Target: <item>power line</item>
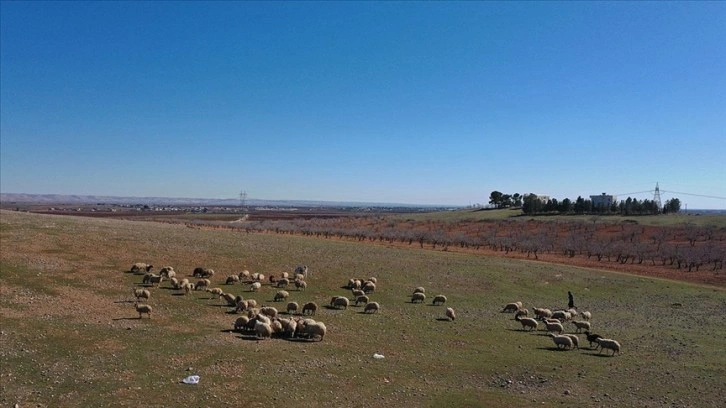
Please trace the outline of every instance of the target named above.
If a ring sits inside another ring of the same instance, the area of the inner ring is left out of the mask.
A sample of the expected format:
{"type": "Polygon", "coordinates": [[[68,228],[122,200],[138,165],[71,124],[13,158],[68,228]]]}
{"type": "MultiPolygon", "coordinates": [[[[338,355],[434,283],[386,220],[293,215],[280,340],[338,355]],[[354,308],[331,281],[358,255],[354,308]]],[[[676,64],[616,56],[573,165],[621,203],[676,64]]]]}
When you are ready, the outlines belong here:
{"type": "Polygon", "coordinates": [[[680,194],[685,195],[692,196],[715,199],[726,200],[726,197],[713,196],[707,195],[696,194],[690,193],[678,192],[663,190],[661,190],[661,191],[673,194],[680,194]]]}

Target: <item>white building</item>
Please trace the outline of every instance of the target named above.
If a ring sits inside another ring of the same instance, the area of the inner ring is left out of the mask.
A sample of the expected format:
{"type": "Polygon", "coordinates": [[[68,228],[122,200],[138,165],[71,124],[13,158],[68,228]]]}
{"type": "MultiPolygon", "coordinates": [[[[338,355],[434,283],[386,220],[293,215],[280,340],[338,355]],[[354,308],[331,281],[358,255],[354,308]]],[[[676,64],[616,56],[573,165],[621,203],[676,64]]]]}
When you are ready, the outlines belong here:
{"type": "Polygon", "coordinates": [[[604,208],[609,209],[616,200],[615,196],[611,195],[607,195],[605,192],[600,195],[591,195],[590,198],[593,208],[604,208]]]}

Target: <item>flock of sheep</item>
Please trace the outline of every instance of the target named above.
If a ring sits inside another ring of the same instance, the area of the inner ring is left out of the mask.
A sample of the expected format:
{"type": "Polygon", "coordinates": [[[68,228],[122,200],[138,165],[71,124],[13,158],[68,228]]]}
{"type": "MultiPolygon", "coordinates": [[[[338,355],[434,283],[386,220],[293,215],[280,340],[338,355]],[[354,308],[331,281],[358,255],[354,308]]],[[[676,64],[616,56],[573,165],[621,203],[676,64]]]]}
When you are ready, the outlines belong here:
{"type": "Polygon", "coordinates": [[[599,351],[599,355],[604,350],[612,350],[611,357],[620,352],[621,346],[617,340],[605,338],[598,334],[590,333],[592,315],[589,311],[579,312],[574,308],[553,311],[547,308],[533,308],[533,317],[529,317],[529,310],[523,307],[522,301],[506,304],[501,312],[506,313],[515,313],[514,319],[522,324],[522,330],[535,331],[539,329],[540,322],[542,322],[546,331],[558,349],[565,350],[579,349],[579,338],[578,333],[584,332],[591,348],[595,345],[595,349],[599,351]],[[568,321],[576,328],[572,333],[565,333],[565,325],[568,321]],[[575,320],[579,316],[582,320],[575,320]]]}

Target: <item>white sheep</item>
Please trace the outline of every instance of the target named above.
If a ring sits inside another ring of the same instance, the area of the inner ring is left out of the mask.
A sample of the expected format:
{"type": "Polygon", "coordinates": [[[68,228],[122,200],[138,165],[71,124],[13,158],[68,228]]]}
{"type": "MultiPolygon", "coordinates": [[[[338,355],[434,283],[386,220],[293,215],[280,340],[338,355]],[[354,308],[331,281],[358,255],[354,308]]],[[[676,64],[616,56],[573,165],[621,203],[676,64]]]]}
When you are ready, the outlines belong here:
{"type": "Polygon", "coordinates": [[[577,327],[576,332],[579,333],[582,329],[587,330],[585,331],[590,330],[591,325],[590,322],[586,321],[579,321],[573,320],[572,323],[577,327]]]}
{"type": "Polygon", "coordinates": [[[358,289],[352,289],[352,295],[354,299],[356,299],[361,296],[364,296],[365,294],[366,293],[362,290],[358,289]]]}
{"type": "Polygon", "coordinates": [[[552,312],[550,309],[544,308],[534,308],[534,315],[538,318],[544,319],[547,318],[551,318],[552,316],[552,312]]]}
{"type": "Polygon", "coordinates": [[[273,320],[270,324],[273,334],[278,335],[282,333],[283,331],[283,327],[282,323],[278,320],[273,320]]]}
{"type": "Polygon", "coordinates": [[[234,326],[234,330],[241,330],[245,328],[245,327],[249,322],[249,318],[246,316],[241,316],[235,320],[234,326]]]}
{"type": "Polygon", "coordinates": [[[376,313],[380,310],[380,304],[377,302],[370,302],[365,305],[364,309],[364,313],[369,313],[367,312],[376,313]]]}
{"type": "Polygon", "coordinates": [[[205,289],[210,286],[211,286],[211,281],[208,279],[199,279],[201,280],[197,281],[194,287],[194,290],[198,290],[205,289]]]}
{"type": "Polygon", "coordinates": [[[368,296],[364,295],[363,295],[356,297],[355,304],[356,306],[360,304],[361,303],[365,305],[366,304],[370,301],[368,296]]]}
{"type": "Polygon", "coordinates": [[[375,277],[370,277],[368,280],[368,281],[373,283],[376,284],[377,284],[377,278],[375,277]]]}
{"type": "Polygon", "coordinates": [[[250,286],[249,291],[254,292],[258,292],[261,287],[262,286],[260,282],[253,282],[250,286]]]}
{"type": "Polygon", "coordinates": [[[504,313],[513,313],[517,311],[523,307],[522,302],[516,302],[510,303],[506,305],[505,306],[502,311],[504,313]]]}
{"type": "Polygon", "coordinates": [[[545,321],[546,327],[547,332],[555,332],[555,331],[561,334],[564,332],[564,328],[560,322],[555,322],[545,321]]]}
{"type": "Polygon", "coordinates": [[[313,340],[319,336],[319,341],[322,341],[325,335],[327,330],[325,325],[321,322],[317,322],[310,324],[305,324],[303,330],[303,334],[307,337],[313,340]]]}
{"type": "Polygon", "coordinates": [[[604,349],[608,349],[613,351],[612,355],[614,356],[617,351],[618,355],[620,352],[621,346],[616,340],[610,339],[599,338],[595,340],[599,345],[601,348],[599,353],[601,353],[604,349]]]}
{"type": "Polygon", "coordinates": [[[288,314],[292,314],[298,311],[299,309],[299,304],[295,302],[289,302],[287,305],[287,306],[286,310],[288,314]]]}
{"type": "Polygon", "coordinates": [[[289,297],[289,293],[288,292],[284,290],[279,290],[275,295],[273,301],[277,302],[280,301],[287,299],[289,297]]]}
{"type": "Polygon", "coordinates": [[[555,335],[550,333],[548,334],[551,338],[552,336],[553,341],[559,350],[560,348],[564,349],[572,349],[573,347],[573,342],[571,338],[567,336],[563,335],[555,335]]]}
{"type": "Polygon", "coordinates": [[[424,293],[418,292],[416,292],[411,295],[411,303],[417,303],[415,302],[423,303],[425,300],[426,299],[426,295],[424,293]]]}
{"type": "Polygon", "coordinates": [[[589,321],[591,318],[591,312],[587,311],[585,311],[581,313],[583,319],[587,321],[589,321]]]}
{"type": "Polygon", "coordinates": [[[562,322],[571,320],[572,316],[571,313],[563,310],[558,310],[554,312],[553,313],[551,317],[554,319],[558,319],[562,322]]]}
{"type": "Polygon", "coordinates": [[[306,314],[315,315],[316,312],[318,308],[318,305],[314,302],[308,302],[303,305],[302,312],[303,316],[304,315],[306,314]]]}
{"type": "Polygon", "coordinates": [[[450,307],[448,307],[445,314],[447,318],[453,321],[456,319],[454,318],[456,318],[454,309],[450,307]]]}
{"type": "Polygon", "coordinates": [[[141,288],[137,289],[134,289],[133,292],[134,296],[136,297],[137,301],[143,298],[148,301],[150,297],[150,291],[146,289],[142,289],[141,288]]]}
{"type": "Polygon", "coordinates": [[[164,277],[168,279],[169,278],[175,277],[175,272],[172,266],[165,266],[160,269],[159,275],[164,277]]]}
{"type": "Polygon", "coordinates": [[[414,289],[413,293],[425,293],[425,288],[420,286],[414,289]]]}
{"type": "Polygon", "coordinates": [[[268,316],[269,318],[273,319],[278,316],[278,311],[277,309],[273,307],[266,306],[261,308],[260,309],[260,315],[268,316]]]}
{"type": "Polygon", "coordinates": [[[307,286],[307,285],[306,281],[300,279],[296,279],[294,282],[295,286],[298,290],[305,290],[307,286]]]}
{"type": "Polygon", "coordinates": [[[249,279],[250,275],[250,273],[248,270],[244,270],[238,274],[239,279],[241,280],[245,280],[249,279]]]}
{"type": "Polygon", "coordinates": [[[231,275],[226,278],[225,284],[229,285],[237,283],[241,280],[240,279],[238,275],[231,275]]]}
{"type": "Polygon", "coordinates": [[[376,286],[375,282],[369,281],[362,286],[362,290],[363,290],[365,294],[367,294],[375,292],[376,286]]]}
{"type": "Polygon", "coordinates": [[[519,317],[528,316],[529,312],[528,309],[524,308],[522,308],[515,313],[515,320],[519,317]]]}
{"type": "Polygon", "coordinates": [[[261,321],[257,321],[255,324],[255,332],[257,337],[260,338],[271,338],[273,331],[273,330],[270,324],[261,321]]]}
{"type": "Polygon", "coordinates": [[[533,318],[523,317],[525,318],[522,318],[518,319],[522,326],[523,330],[527,329],[536,331],[538,328],[538,321],[533,318]]]}
{"type": "Polygon", "coordinates": [[[446,296],[442,295],[438,295],[433,298],[433,305],[440,305],[444,304],[447,300],[446,296]]]}
{"type": "Polygon", "coordinates": [[[139,319],[143,318],[142,317],[142,314],[147,314],[149,318],[151,318],[152,308],[150,305],[146,304],[139,304],[137,301],[134,305],[136,310],[139,314],[139,319]]]}
{"type": "Polygon", "coordinates": [[[141,262],[136,262],[138,263],[134,263],[130,269],[130,272],[137,274],[147,273],[150,272],[153,267],[153,265],[141,262]]]}
{"type": "Polygon", "coordinates": [[[223,290],[220,288],[216,287],[214,288],[207,288],[206,291],[211,294],[214,295],[215,295],[219,298],[221,298],[224,294],[223,290]]]}
{"type": "Polygon", "coordinates": [[[563,334],[563,335],[569,337],[572,341],[575,348],[579,349],[579,337],[575,334],[563,334]]]}
{"type": "Polygon", "coordinates": [[[281,278],[283,279],[278,280],[276,286],[278,288],[284,288],[288,286],[290,282],[289,283],[289,279],[285,278],[281,278]]]}
{"type": "Polygon", "coordinates": [[[337,309],[340,308],[347,309],[348,305],[349,307],[349,302],[348,298],[339,296],[338,297],[334,297],[331,301],[331,306],[332,306],[337,309]]]}
{"type": "Polygon", "coordinates": [[[297,328],[298,324],[296,320],[292,319],[281,319],[280,321],[282,325],[283,329],[283,335],[286,337],[293,337],[297,328]]]}
{"type": "Polygon", "coordinates": [[[248,301],[241,299],[239,300],[237,300],[235,306],[235,313],[242,312],[248,309],[249,307],[248,301]]]}
{"type": "Polygon", "coordinates": [[[222,297],[229,307],[230,306],[236,306],[237,302],[237,297],[234,295],[230,293],[223,293],[221,297],[222,297]]]}

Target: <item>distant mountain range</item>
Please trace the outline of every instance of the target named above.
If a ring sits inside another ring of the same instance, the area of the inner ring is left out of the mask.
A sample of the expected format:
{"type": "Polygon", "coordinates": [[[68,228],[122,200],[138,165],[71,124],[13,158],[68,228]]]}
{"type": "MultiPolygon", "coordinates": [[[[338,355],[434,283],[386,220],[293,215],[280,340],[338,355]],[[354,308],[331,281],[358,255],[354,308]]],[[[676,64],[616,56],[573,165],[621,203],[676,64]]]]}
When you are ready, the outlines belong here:
{"type": "MultiPolygon", "coordinates": [[[[37,204],[71,204],[75,205],[88,204],[151,205],[176,206],[220,206],[235,207],[240,206],[240,199],[234,199],[173,198],[169,197],[128,197],[84,195],[34,194],[12,193],[0,193],[0,202],[6,205],[12,203],[37,204]]],[[[350,202],[316,201],[306,200],[280,200],[246,199],[245,206],[254,207],[347,207],[426,208],[430,209],[443,208],[462,208],[455,206],[418,205],[410,204],[388,203],[350,202]]]]}

